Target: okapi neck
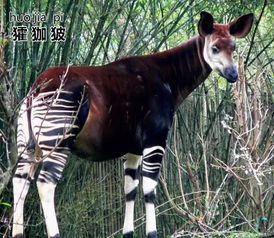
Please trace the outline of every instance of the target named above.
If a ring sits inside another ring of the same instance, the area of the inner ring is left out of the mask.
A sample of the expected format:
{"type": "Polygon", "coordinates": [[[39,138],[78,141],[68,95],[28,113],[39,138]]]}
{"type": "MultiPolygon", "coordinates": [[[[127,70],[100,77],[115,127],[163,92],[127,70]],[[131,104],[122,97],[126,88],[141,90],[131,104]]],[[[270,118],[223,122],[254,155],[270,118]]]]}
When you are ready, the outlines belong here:
{"type": "Polygon", "coordinates": [[[174,48],[161,53],[155,54],[158,58],[158,62],[161,66],[164,81],[169,84],[173,94],[176,108],[180,105],[183,100],[198,86],[207,78],[212,71],[210,67],[206,62],[203,56],[204,38],[200,36],[196,36],[183,43],[177,47],[174,48]]]}

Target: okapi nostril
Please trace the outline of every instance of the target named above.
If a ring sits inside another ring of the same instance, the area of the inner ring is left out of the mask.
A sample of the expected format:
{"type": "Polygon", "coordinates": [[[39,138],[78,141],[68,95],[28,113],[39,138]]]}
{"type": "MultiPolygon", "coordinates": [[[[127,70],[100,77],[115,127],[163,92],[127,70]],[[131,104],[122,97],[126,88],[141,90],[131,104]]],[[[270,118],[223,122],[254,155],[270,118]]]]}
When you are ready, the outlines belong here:
{"type": "Polygon", "coordinates": [[[238,78],[238,76],[237,72],[231,72],[229,75],[230,77],[234,79],[238,78]]]}
{"type": "Polygon", "coordinates": [[[233,66],[226,68],[224,71],[224,72],[223,76],[230,82],[235,82],[238,78],[238,73],[235,66],[233,66]]]}

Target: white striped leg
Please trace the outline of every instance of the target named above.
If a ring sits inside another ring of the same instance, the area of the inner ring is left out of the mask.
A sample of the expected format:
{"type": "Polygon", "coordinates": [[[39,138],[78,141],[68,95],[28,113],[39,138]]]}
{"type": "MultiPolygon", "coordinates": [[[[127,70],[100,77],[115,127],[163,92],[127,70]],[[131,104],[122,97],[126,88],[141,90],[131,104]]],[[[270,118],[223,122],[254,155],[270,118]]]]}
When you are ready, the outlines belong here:
{"type": "Polygon", "coordinates": [[[54,195],[56,184],[52,183],[53,182],[46,183],[37,181],[37,185],[42,206],[46,225],[48,237],[60,238],[59,231],[54,204],[54,195]]]}
{"type": "Polygon", "coordinates": [[[29,188],[31,179],[32,179],[36,169],[36,166],[32,163],[30,162],[26,159],[20,158],[15,174],[13,178],[13,185],[14,205],[13,222],[12,237],[15,238],[23,238],[23,234],[24,226],[23,222],[24,210],[24,204],[29,188]]]}
{"type": "Polygon", "coordinates": [[[68,152],[57,152],[55,151],[48,156],[44,161],[37,181],[37,186],[45,219],[48,237],[51,238],[58,238],[60,237],[58,225],[56,215],[54,203],[54,197],[56,185],[60,178],[61,178],[63,169],[65,165],[68,152]]]}
{"type": "Polygon", "coordinates": [[[28,128],[29,126],[27,116],[27,112],[26,99],[21,106],[18,118],[17,138],[17,142],[18,154],[19,158],[17,166],[15,173],[13,177],[13,183],[14,205],[13,221],[12,238],[23,238],[24,223],[23,225],[24,205],[25,199],[27,195],[29,188],[30,182],[33,178],[36,169],[36,165],[32,161],[34,157],[33,151],[28,150],[29,134],[28,128]]]}
{"type": "Polygon", "coordinates": [[[146,214],[146,234],[148,238],[156,238],[157,236],[156,220],[155,209],[155,204],[156,188],[159,175],[161,166],[162,158],[164,154],[164,148],[160,146],[155,146],[148,148],[144,149],[143,154],[142,172],[143,180],[143,189],[145,202],[146,214]]]}
{"type": "Polygon", "coordinates": [[[141,161],[142,156],[132,154],[128,154],[124,157],[126,157],[126,161],[124,163],[125,176],[124,193],[125,191],[126,205],[124,222],[123,231],[123,238],[133,238],[134,226],[134,202],[137,192],[139,181],[139,168],[141,161]]]}
{"type": "Polygon", "coordinates": [[[43,157],[42,167],[37,181],[37,185],[45,219],[48,237],[60,238],[54,203],[54,196],[56,184],[62,176],[62,172],[66,162],[66,159],[69,153],[69,144],[71,144],[76,135],[79,128],[77,124],[77,117],[78,104],[74,100],[72,92],[66,91],[61,89],[58,93],[58,98],[47,98],[48,95],[54,95],[56,92],[47,92],[46,95],[41,94],[36,98],[33,99],[32,115],[31,113],[33,131],[36,138],[42,151],[43,157]]]}

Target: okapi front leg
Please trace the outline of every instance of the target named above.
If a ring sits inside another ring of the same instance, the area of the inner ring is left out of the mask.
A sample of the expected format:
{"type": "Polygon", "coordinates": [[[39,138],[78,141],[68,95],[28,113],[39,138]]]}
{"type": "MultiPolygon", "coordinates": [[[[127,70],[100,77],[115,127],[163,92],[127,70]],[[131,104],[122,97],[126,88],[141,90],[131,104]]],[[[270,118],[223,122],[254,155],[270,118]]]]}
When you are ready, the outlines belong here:
{"type": "Polygon", "coordinates": [[[143,179],[143,188],[145,204],[146,212],[146,234],[148,238],[157,238],[156,218],[155,211],[155,206],[156,188],[161,166],[162,159],[165,151],[163,147],[159,146],[154,146],[144,150],[143,155],[142,173],[143,179]]]}
{"type": "Polygon", "coordinates": [[[123,231],[123,238],[133,238],[134,226],[134,203],[137,192],[139,181],[139,172],[141,160],[142,157],[138,155],[128,154],[126,156],[126,160],[124,163],[125,176],[124,193],[125,191],[126,205],[124,222],[123,231]]]}

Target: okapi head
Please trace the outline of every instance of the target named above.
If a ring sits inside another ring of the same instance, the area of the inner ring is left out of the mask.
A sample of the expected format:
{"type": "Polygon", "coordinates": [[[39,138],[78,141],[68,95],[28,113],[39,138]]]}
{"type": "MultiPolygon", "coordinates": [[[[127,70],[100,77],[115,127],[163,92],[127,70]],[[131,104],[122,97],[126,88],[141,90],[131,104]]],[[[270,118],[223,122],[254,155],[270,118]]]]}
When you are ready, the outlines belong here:
{"type": "Polygon", "coordinates": [[[199,35],[205,38],[205,43],[204,47],[203,54],[205,60],[211,68],[219,73],[223,77],[227,79],[227,81],[232,83],[237,81],[238,77],[237,68],[233,62],[232,55],[236,45],[234,41],[231,39],[231,35],[237,38],[242,38],[246,36],[249,32],[251,28],[253,21],[254,17],[253,13],[242,16],[228,24],[218,24],[214,23],[214,19],[212,15],[206,12],[201,12],[201,17],[198,26],[199,35]]]}

